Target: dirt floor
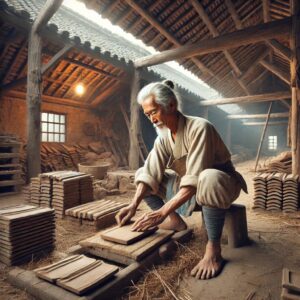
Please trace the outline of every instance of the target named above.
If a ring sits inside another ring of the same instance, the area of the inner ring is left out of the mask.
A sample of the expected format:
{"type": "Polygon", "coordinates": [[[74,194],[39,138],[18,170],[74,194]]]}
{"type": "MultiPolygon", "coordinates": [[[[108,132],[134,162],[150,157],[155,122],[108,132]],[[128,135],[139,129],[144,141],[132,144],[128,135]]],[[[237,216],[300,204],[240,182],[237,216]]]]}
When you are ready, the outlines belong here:
{"type": "MultiPolygon", "coordinates": [[[[194,264],[200,259],[204,252],[205,241],[200,231],[201,217],[199,212],[194,213],[191,217],[186,220],[190,227],[195,229],[195,238],[186,245],[178,245],[178,250],[175,256],[164,264],[156,267],[150,271],[121,298],[135,300],[142,299],[197,299],[214,300],[223,299],[238,300],[245,299],[249,300],[280,299],[281,287],[281,278],[282,268],[286,267],[295,270],[300,270],[300,212],[293,214],[255,212],[251,210],[253,195],[253,186],[252,179],[254,175],[250,170],[254,164],[252,160],[237,165],[237,169],[243,174],[248,184],[249,194],[242,193],[236,202],[245,205],[247,209],[248,229],[250,238],[252,242],[249,246],[233,249],[228,249],[227,245],[223,245],[223,255],[228,262],[220,275],[215,279],[203,281],[196,280],[188,275],[194,264]]],[[[56,251],[51,255],[43,259],[21,266],[27,269],[33,269],[39,266],[45,265],[64,256],[67,249],[75,245],[81,240],[95,234],[95,229],[91,226],[72,223],[66,220],[58,220],[56,234],[56,251]]],[[[29,294],[13,287],[7,282],[6,278],[9,268],[0,263],[0,299],[6,300],[15,299],[22,300],[33,299],[29,294]]],[[[0,198],[0,207],[23,203],[23,195],[0,198]]],[[[125,194],[121,196],[109,196],[126,202],[130,200],[130,194],[125,194]]]]}

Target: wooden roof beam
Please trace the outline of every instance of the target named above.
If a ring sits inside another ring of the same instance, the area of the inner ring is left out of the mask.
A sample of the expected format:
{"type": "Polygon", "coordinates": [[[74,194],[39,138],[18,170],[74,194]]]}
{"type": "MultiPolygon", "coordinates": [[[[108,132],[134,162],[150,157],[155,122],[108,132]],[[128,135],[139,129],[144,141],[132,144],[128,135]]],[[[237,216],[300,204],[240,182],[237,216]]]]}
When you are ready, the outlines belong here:
{"type": "Polygon", "coordinates": [[[270,10],[270,0],[262,0],[263,4],[263,18],[265,23],[269,22],[271,21],[270,10]]]}
{"type": "MultiPolygon", "coordinates": [[[[73,46],[72,44],[68,44],[55,54],[48,62],[49,63],[44,64],[41,69],[41,75],[45,75],[50,69],[55,67],[59,62],[67,53],[73,46]]],[[[27,81],[27,77],[23,77],[14,81],[2,86],[1,89],[2,92],[5,92],[9,90],[14,89],[20,86],[25,85],[27,81]]]]}
{"type": "Polygon", "coordinates": [[[232,18],[235,24],[235,27],[239,30],[243,28],[242,21],[241,21],[239,16],[238,15],[236,10],[231,0],[225,0],[225,3],[232,18]]]}
{"type": "Polygon", "coordinates": [[[289,85],[290,85],[290,78],[289,74],[285,73],[279,68],[273,64],[268,62],[265,59],[260,61],[260,64],[272,73],[274,74],[283,81],[289,85]]]}
{"type": "Polygon", "coordinates": [[[225,50],[241,46],[264,41],[267,39],[282,37],[289,37],[291,26],[291,18],[289,17],[281,20],[249,27],[245,29],[225,34],[211,39],[203,40],[194,44],[182,46],[175,49],[168,50],[139,59],[135,61],[135,67],[145,67],[155,65],[162,63],[187,57],[191,57],[225,50]]]}
{"type": "Polygon", "coordinates": [[[209,100],[203,100],[199,102],[200,107],[201,106],[207,106],[217,105],[234,104],[234,103],[241,104],[245,104],[263,102],[278,100],[286,99],[290,99],[291,95],[290,91],[281,91],[279,92],[270,93],[262,94],[245,96],[230,98],[217,99],[209,100]]]}
{"type": "MultiPolygon", "coordinates": [[[[267,114],[247,114],[249,115],[243,114],[232,114],[227,116],[227,119],[254,119],[267,118],[267,114]]],[[[289,112],[285,112],[283,113],[272,113],[270,114],[270,118],[284,118],[289,117],[289,112]]]]}
{"type": "MultiPolygon", "coordinates": [[[[213,37],[215,37],[219,36],[219,33],[217,29],[210,19],[200,2],[199,2],[196,0],[190,0],[190,1],[192,5],[195,9],[201,18],[208,28],[213,37]]],[[[241,76],[241,72],[230,53],[229,54],[228,50],[223,50],[224,54],[227,60],[237,76],[241,76]]]]}
{"type": "MultiPolygon", "coordinates": [[[[126,0],[126,3],[129,5],[134,9],[154,27],[163,35],[176,46],[182,46],[175,37],[168,32],[160,23],[156,20],[146,11],[141,7],[135,1],[131,0],[126,0]]],[[[213,76],[217,76],[213,72],[202,63],[199,59],[193,58],[192,57],[193,62],[197,65],[202,72],[207,73],[213,76]]]]}
{"type": "MultiPolygon", "coordinates": [[[[265,124],[265,122],[244,122],[241,124],[248,126],[264,126],[265,124]]],[[[282,125],[286,125],[289,123],[286,121],[276,121],[272,122],[268,122],[268,126],[275,126],[282,125]]]]}
{"type": "Polygon", "coordinates": [[[269,40],[271,41],[266,41],[266,44],[271,48],[278,54],[284,58],[289,61],[291,60],[291,50],[287,47],[286,47],[277,41],[275,40],[269,40]]]}

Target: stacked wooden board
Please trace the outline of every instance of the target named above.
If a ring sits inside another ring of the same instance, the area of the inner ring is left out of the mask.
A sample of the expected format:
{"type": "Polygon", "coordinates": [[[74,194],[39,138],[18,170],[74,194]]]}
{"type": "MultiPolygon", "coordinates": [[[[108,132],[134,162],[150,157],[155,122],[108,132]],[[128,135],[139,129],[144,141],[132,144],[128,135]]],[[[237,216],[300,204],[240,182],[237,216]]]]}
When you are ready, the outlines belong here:
{"type": "Polygon", "coordinates": [[[55,237],[55,219],[54,210],[49,208],[41,208],[29,205],[19,205],[0,209],[0,227],[1,231],[0,242],[0,261],[8,265],[14,265],[23,263],[35,256],[52,251],[54,249],[55,237]]]}
{"type": "Polygon", "coordinates": [[[53,264],[35,270],[36,275],[41,278],[57,285],[76,294],[81,295],[87,292],[96,286],[100,285],[108,280],[113,278],[114,274],[118,272],[119,268],[114,265],[105,263],[102,261],[82,255],[73,255],[53,264]]]}
{"type": "Polygon", "coordinates": [[[54,208],[57,217],[63,217],[66,209],[88,202],[93,201],[93,184],[91,176],[83,173],[72,171],[54,171],[56,172],[41,173],[38,178],[31,178],[29,202],[41,206],[54,208]]]}
{"type": "Polygon", "coordinates": [[[103,232],[99,232],[92,237],[82,241],[80,243],[84,250],[93,255],[120,263],[128,265],[136,261],[139,261],[145,257],[161,245],[171,238],[174,232],[169,230],[164,230],[160,229],[156,231],[147,232],[146,236],[143,232],[131,232],[131,223],[120,228],[118,226],[103,232]],[[131,239],[135,239],[134,243],[130,244],[131,239]],[[137,242],[136,240],[140,238],[137,242]]]}
{"type": "Polygon", "coordinates": [[[5,196],[11,194],[20,192],[21,187],[24,182],[21,177],[21,166],[19,162],[20,154],[20,150],[21,144],[15,136],[11,135],[0,135],[0,196],[5,196]]]}
{"type": "Polygon", "coordinates": [[[111,200],[107,200],[101,199],[103,200],[98,200],[71,208],[65,211],[66,216],[67,216],[72,220],[77,220],[81,223],[89,224],[94,225],[98,228],[101,228],[109,226],[115,223],[115,216],[119,211],[119,210],[127,205],[126,203],[122,203],[115,201],[111,200]]]}
{"type": "Polygon", "coordinates": [[[253,209],[265,209],[269,211],[283,211],[288,213],[293,212],[298,210],[300,206],[299,203],[299,177],[291,174],[277,173],[262,173],[254,177],[254,202],[253,209]]]}

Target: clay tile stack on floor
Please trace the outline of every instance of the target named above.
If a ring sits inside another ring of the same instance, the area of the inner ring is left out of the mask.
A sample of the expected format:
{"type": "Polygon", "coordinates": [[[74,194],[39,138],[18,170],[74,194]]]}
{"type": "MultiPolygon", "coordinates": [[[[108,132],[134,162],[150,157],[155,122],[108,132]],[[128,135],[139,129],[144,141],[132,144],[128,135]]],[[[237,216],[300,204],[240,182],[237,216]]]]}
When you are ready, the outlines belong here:
{"type": "Polygon", "coordinates": [[[266,209],[269,211],[280,211],[282,207],[282,179],[285,174],[283,173],[273,173],[272,175],[271,173],[267,179],[267,194],[266,209]]]}
{"type": "Polygon", "coordinates": [[[34,204],[39,206],[40,204],[40,178],[38,177],[34,177],[36,178],[31,178],[30,189],[30,203],[34,204]]]}
{"type": "Polygon", "coordinates": [[[284,178],[283,183],[283,211],[286,212],[292,212],[297,211],[299,203],[299,201],[298,196],[299,198],[298,188],[299,176],[297,175],[289,174],[284,178]]]}
{"type": "Polygon", "coordinates": [[[258,175],[254,177],[253,182],[254,180],[254,204],[253,209],[261,209],[265,210],[266,208],[267,188],[267,178],[269,174],[265,173],[261,173],[263,174],[258,174],[258,175]]]}
{"type": "Polygon", "coordinates": [[[0,261],[8,265],[12,265],[21,264],[32,259],[32,257],[48,253],[54,249],[55,237],[55,217],[54,210],[49,208],[41,208],[29,205],[20,205],[1,209],[0,210],[0,228],[1,232],[0,241],[0,261]]]}
{"type": "Polygon", "coordinates": [[[83,175],[85,176],[81,176],[79,180],[80,180],[79,188],[80,198],[80,203],[82,204],[87,203],[93,201],[93,181],[91,176],[89,175],[83,175]]]}

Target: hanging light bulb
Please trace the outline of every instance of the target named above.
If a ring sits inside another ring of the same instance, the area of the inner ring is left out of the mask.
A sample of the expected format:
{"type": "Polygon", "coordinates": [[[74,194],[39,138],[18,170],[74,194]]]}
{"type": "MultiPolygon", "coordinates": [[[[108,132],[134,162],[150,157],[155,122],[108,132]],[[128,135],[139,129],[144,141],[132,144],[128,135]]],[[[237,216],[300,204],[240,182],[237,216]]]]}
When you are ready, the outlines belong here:
{"type": "Polygon", "coordinates": [[[85,90],[85,88],[83,84],[82,83],[78,83],[75,88],[75,92],[80,96],[84,94],[85,90]]]}

